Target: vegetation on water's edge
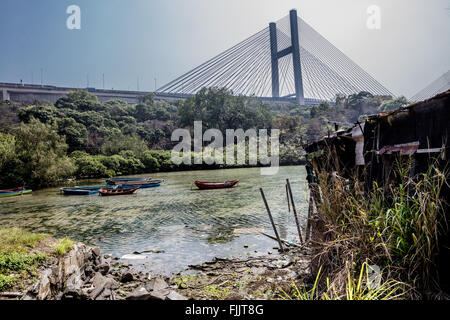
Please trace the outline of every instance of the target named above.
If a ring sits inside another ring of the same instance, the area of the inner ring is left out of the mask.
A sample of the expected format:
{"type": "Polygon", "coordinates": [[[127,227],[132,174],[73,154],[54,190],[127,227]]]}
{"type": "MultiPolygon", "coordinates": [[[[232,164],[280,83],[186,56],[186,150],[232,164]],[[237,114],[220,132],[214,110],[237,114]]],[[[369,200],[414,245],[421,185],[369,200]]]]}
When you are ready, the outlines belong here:
{"type": "Polygon", "coordinates": [[[50,238],[48,234],[36,234],[17,228],[0,228],[0,291],[4,291],[33,279],[37,276],[36,267],[40,264],[46,261],[51,253],[45,251],[47,250],[36,250],[35,247],[43,240],[50,238]]]}
{"type": "Polygon", "coordinates": [[[280,129],[280,165],[301,163],[301,139],[310,140],[323,136],[335,127],[328,120],[352,123],[362,115],[396,108],[407,103],[404,97],[394,100],[390,97],[373,96],[369,93],[364,92],[346,97],[337,95],[335,107],[325,102],[318,106],[283,105],[267,107],[262,101],[254,97],[235,96],[225,89],[205,89],[191,98],[173,103],[154,101],[151,95],[142,98],[138,105],[129,105],[122,101],[116,100],[100,103],[95,96],[83,90],[71,92],[54,104],[41,102],[23,108],[6,102],[0,102],[0,187],[5,188],[27,185],[37,188],[51,185],[68,178],[97,178],[118,175],[146,173],[166,171],[230,167],[225,165],[173,165],[170,151],[176,143],[171,141],[171,134],[175,128],[186,128],[192,131],[194,120],[202,120],[204,131],[216,127],[224,133],[226,129],[280,129]]]}
{"type": "Polygon", "coordinates": [[[75,243],[71,240],[66,238],[64,238],[58,241],[58,242],[54,247],[56,255],[61,256],[65,255],[67,252],[71,250],[74,244],[75,243]]]}
{"type": "Polygon", "coordinates": [[[310,299],[406,299],[420,298],[424,293],[439,292],[436,260],[440,250],[439,238],[447,229],[441,192],[448,175],[432,164],[427,173],[409,177],[410,165],[403,161],[396,163],[395,169],[397,185],[389,185],[388,189],[382,188],[374,184],[372,190],[363,192],[358,183],[351,184],[343,178],[333,177],[323,171],[318,178],[322,200],[318,208],[318,215],[321,220],[325,237],[318,246],[312,266],[317,270],[317,276],[312,289],[293,288],[292,292],[285,294],[283,298],[310,299]]]}

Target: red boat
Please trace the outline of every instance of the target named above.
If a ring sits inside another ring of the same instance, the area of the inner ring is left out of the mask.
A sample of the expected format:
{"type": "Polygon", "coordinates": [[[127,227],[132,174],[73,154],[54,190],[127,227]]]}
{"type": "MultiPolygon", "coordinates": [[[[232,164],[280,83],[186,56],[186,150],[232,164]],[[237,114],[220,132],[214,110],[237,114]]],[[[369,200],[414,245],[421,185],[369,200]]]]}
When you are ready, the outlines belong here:
{"type": "Polygon", "coordinates": [[[214,182],[196,181],[194,182],[196,186],[200,189],[213,189],[230,188],[234,187],[239,181],[240,180],[230,180],[232,181],[218,182],[214,182]]]}
{"type": "Polygon", "coordinates": [[[18,188],[8,189],[0,190],[0,193],[2,193],[15,192],[25,190],[25,188],[23,187],[16,187],[18,188]]]}
{"type": "Polygon", "coordinates": [[[137,189],[140,189],[137,187],[135,188],[105,188],[99,189],[99,194],[103,196],[108,196],[123,195],[130,194],[134,193],[137,189]]]}

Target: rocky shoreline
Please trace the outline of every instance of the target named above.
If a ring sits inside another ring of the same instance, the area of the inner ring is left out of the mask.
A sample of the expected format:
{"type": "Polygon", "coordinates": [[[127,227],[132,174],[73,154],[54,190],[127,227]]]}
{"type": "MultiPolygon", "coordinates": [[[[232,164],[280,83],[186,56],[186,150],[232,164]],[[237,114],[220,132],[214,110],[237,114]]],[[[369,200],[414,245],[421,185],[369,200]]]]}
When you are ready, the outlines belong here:
{"type": "Polygon", "coordinates": [[[23,290],[4,292],[0,293],[0,299],[41,300],[57,300],[70,299],[93,300],[176,300],[199,299],[276,299],[284,292],[288,292],[294,283],[303,283],[303,279],[308,275],[308,250],[297,248],[276,256],[251,257],[244,260],[234,259],[223,259],[217,258],[212,261],[189,267],[190,275],[179,273],[172,277],[155,276],[145,272],[134,270],[129,263],[122,263],[119,259],[108,254],[102,255],[98,247],[90,247],[77,242],[64,256],[55,258],[39,267],[37,279],[32,283],[23,286],[23,290]]]}

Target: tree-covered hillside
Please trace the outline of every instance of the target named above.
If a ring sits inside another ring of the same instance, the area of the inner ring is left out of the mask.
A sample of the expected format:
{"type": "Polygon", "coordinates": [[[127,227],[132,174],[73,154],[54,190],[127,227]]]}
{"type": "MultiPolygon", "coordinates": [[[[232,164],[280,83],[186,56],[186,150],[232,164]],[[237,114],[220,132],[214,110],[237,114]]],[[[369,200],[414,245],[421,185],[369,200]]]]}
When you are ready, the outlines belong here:
{"type": "Polygon", "coordinates": [[[280,129],[280,164],[301,164],[301,142],[319,138],[334,128],[332,121],[351,124],[363,115],[395,109],[408,102],[403,98],[393,100],[389,97],[380,97],[364,92],[347,97],[337,95],[335,104],[323,103],[317,106],[284,105],[268,108],[260,99],[253,97],[235,96],[224,88],[204,88],[197,94],[183,101],[172,103],[154,100],[152,95],[144,96],[135,106],[116,99],[100,103],[97,97],[84,90],[74,91],[54,103],[37,102],[33,105],[22,107],[6,102],[0,103],[0,186],[7,187],[26,185],[41,187],[55,184],[69,178],[89,178],[150,172],[224,167],[224,165],[209,166],[205,165],[175,165],[170,161],[171,150],[176,143],[171,141],[172,132],[177,128],[192,129],[194,120],[202,120],[204,131],[210,128],[217,128],[225,134],[225,129],[280,129]]]}

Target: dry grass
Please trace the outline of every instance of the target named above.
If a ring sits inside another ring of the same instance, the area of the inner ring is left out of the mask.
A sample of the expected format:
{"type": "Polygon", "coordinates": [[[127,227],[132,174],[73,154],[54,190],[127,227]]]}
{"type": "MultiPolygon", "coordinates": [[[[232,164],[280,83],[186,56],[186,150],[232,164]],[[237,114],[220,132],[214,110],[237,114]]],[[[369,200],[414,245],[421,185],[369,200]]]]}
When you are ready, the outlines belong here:
{"type": "Polygon", "coordinates": [[[320,265],[322,274],[318,283],[321,298],[348,299],[361,298],[361,290],[364,286],[363,269],[370,265],[379,267],[382,272],[382,290],[368,294],[363,292],[362,297],[379,299],[389,293],[388,298],[417,298],[419,293],[429,289],[436,284],[435,262],[439,247],[439,235],[448,228],[444,223],[443,204],[441,194],[447,175],[439,170],[437,166],[431,165],[427,173],[409,177],[410,168],[408,164],[397,162],[395,170],[396,182],[382,188],[375,184],[370,191],[363,190],[359,183],[323,172],[317,176],[322,200],[317,209],[317,217],[325,230],[322,241],[315,243],[316,253],[314,261],[317,269],[320,265]]]}

